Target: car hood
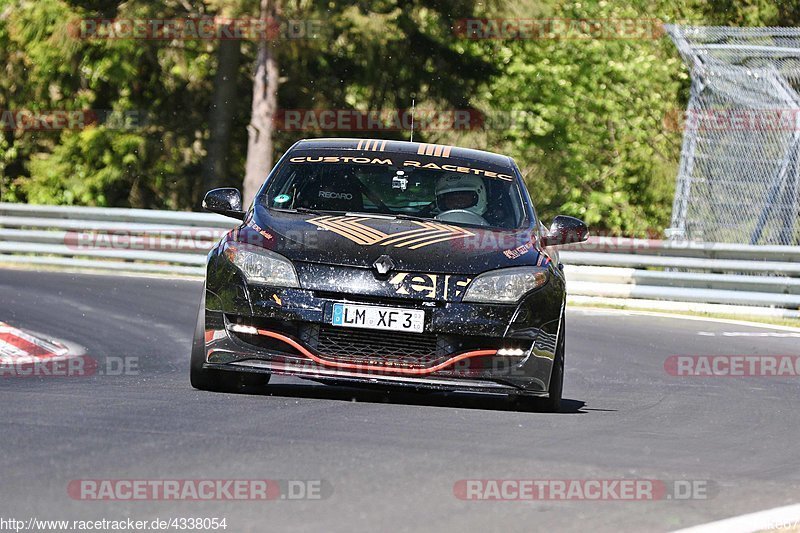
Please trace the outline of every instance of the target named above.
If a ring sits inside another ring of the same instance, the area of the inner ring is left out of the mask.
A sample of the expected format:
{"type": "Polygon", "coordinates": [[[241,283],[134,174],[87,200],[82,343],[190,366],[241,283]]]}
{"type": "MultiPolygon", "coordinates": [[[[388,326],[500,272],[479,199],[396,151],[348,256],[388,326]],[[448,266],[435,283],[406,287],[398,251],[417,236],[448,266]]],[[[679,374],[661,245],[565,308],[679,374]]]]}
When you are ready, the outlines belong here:
{"type": "Polygon", "coordinates": [[[295,262],[302,262],[365,268],[373,268],[375,261],[387,255],[392,271],[469,274],[473,275],[499,268],[541,263],[542,257],[531,235],[531,230],[503,231],[451,225],[432,221],[405,220],[354,215],[321,215],[271,211],[259,205],[241,228],[238,240],[255,243],[279,253],[295,262]]]}

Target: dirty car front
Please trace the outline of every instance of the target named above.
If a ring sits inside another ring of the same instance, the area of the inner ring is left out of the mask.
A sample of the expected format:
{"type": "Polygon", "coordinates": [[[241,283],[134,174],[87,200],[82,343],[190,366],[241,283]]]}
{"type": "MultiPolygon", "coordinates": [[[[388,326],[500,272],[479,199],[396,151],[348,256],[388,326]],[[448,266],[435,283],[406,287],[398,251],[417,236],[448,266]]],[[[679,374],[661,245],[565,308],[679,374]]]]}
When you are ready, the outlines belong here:
{"type": "Polygon", "coordinates": [[[297,142],[276,165],[238,228],[228,233],[209,253],[204,303],[200,311],[193,358],[193,382],[202,386],[209,379],[244,372],[262,375],[285,374],[327,382],[365,383],[422,388],[492,391],[531,395],[548,395],[558,357],[565,301],[565,283],[556,252],[548,245],[516,165],[508,157],[467,149],[394,141],[322,140],[297,142]]]}

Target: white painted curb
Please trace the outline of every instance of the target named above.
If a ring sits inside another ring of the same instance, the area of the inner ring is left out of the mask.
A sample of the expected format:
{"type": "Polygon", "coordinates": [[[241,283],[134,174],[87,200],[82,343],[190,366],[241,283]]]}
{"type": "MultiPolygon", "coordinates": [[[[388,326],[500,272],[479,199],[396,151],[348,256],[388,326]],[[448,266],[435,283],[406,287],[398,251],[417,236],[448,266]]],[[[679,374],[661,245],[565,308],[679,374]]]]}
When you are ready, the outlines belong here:
{"type": "Polygon", "coordinates": [[[800,503],[788,506],[781,507],[739,516],[675,531],[674,533],[753,533],[758,531],[771,530],[777,531],[800,527],[800,503]]]}

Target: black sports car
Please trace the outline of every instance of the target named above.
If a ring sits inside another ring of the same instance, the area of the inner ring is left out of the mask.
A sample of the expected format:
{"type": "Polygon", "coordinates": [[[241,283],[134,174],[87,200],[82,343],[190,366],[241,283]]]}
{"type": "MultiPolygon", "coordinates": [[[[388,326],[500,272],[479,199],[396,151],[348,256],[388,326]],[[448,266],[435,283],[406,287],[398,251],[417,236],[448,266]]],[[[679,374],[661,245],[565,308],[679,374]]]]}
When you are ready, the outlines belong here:
{"type": "Polygon", "coordinates": [[[549,409],[559,409],[564,371],[564,336],[565,280],[554,246],[587,239],[586,224],[572,217],[557,216],[549,230],[539,223],[518,167],[510,157],[482,151],[441,145],[382,140],[322,139],[297,141],[277,163],[246,213],[237,189],[216,189],[207,193],[203,205],[207,210],[243,220],[242,225],[224,236],[209,253],[205,289],[199,312],[191,359],[191,384],[200,390],[233,391],[265,385],[271,374],[285,374],[322,382],[507,393],[519,398],[543,396],[549,409]]]}

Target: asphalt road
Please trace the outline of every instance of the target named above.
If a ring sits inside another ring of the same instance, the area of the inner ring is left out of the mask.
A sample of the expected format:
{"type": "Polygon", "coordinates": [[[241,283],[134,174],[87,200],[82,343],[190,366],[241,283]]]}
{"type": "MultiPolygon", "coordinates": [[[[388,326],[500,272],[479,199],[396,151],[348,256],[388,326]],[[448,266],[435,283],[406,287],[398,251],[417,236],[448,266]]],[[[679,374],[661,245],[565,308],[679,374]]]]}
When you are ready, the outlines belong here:
{"type": "Polygon", "coordinates": [[[566,410],[558,414],[513,410],[505,400],[483,395],[393,394],[331,387],[277,377],[264,395],[228,395],[194,391],[187,382],[190,339],[201,288],[200,282],[0,270],[0,320],[82,345],[98,361],[122,359],[133,365],[125,375],[37,378],[0,378],[0,518],[97,519],[195,517],[226,517],[229,531],[586,531],[663,531],[796,502],[800,499],[800,415],[798,411],[798,377],[716,378],[670,376],[664,369],[665,358],[675,354],[800,354],[800,339],[761,328],[713,322],[585,310],[568,310],[566,410]],[[74,479],[201,479],[237,479],[322,480],[333,492],[322,500],[209,502],[187,501],[82,501],[71,498],[66,489],[74,479]],[[709,482],[706,499],[644,501],[463,501],[454,496],[454,484],[463,479],[522,479],[572,480],[631,478],[709,482]]]}

